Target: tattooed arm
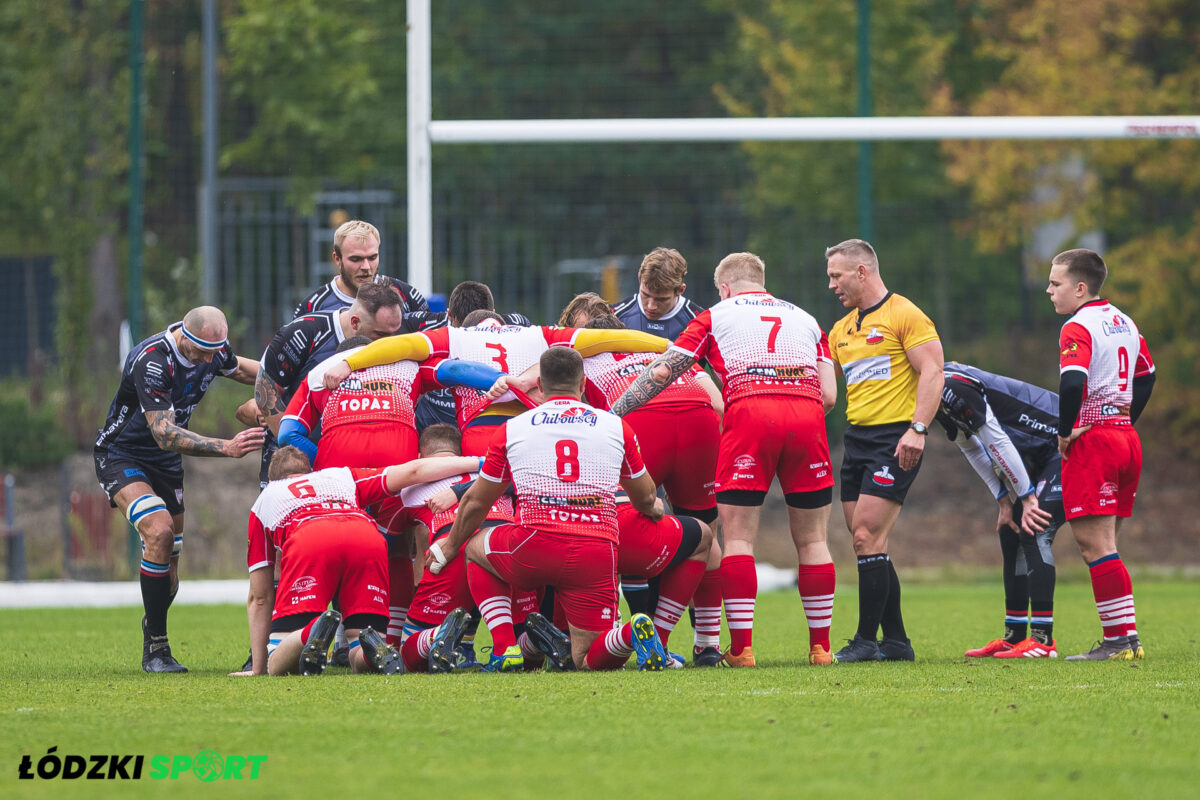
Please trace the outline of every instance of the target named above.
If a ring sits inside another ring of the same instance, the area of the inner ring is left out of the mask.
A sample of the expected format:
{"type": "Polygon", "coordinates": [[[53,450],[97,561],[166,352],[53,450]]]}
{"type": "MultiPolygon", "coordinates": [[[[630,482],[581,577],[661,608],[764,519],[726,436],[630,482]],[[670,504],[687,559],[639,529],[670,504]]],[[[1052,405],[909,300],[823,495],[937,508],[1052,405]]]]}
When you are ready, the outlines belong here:
{"type": "Polygon", "coordinates": [[[201,436],[175,424],[173,420],[174,409],[165,410],[146,410],[145,415],[151,432],[159,446],[163,449],[194,456],[218,457],[223,456],[238,458],[261,448],[264,433],[262,428],[251,428],[241,431],[232,439],[225,439],[201,436]]]}
{"type": "Polygon", "coordinates": [[[692,366],[695,358],[677,350],[669,350],[651,363],[612,406],[612,412],[622,417],[638,408],[656,396],[692,366]]]}
{"type": "Polygon", "coordinates": [[[260,370],[255,380],[254,387],[254,396],[260,415],[273,434],[278,435],[279,424],[286,409],[287,403],[283,395],[283,389],[266,375],[264,370],[260,370]]]}

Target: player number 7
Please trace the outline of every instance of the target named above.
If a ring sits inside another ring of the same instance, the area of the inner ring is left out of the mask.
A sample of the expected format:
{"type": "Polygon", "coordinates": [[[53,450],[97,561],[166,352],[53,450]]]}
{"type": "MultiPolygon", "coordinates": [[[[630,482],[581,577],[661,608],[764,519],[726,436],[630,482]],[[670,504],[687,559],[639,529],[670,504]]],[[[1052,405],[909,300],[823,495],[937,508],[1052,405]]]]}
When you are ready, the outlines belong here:
{"type": "Polygon", "coordinates": [[[778,317],[763,316],[759,318],[765,322],[771,323],[772,327],[768,335],[767,344],[767,353],[775,353],[775,344],[778,333],[782,326],[782,318],[778,317]]]}

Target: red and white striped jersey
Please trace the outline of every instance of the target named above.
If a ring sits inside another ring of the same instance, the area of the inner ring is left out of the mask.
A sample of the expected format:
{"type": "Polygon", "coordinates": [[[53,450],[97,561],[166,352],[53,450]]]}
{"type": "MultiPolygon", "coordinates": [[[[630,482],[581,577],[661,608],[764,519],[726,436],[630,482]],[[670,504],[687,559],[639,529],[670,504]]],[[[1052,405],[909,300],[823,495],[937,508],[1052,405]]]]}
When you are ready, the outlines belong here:
{"type": "Polygon", "coordinates": [[[256,500],[250,511],[248,529],[247,564],[251,572],[275,563],[288,537],[293,536],[304,523],[312,519],[337,515],[358,519],[374,526],[374,521],[361,509],[388,496],[384,469],[355,469],[331,468],[270,482],[256,500]]]}
{"type": "MultiPolygon", "coordinates": [[[[584,359],[584,369],[588,382],[586,400],[593,405],[607,409],[615,402],[643,371],[645,367],[661,356],[654,353],[601,353],[584,359]]],[[[711,406],[711,400],[707,392],[699,382],[700,367],[695,365],[642,407],[688,408],[698,406],[711,406]]]]}
{"type": "MultiPolygon", "coordinates": [[[[486,320],[479,325],[471,328],[448,327],[425,332],[435,357],[459,359],[488,364],[507,374],[516,375],[537,364],[543,352],[553,345],[570,345],[577,329],[542,326],[510,326],[491,320],[486,320]]],[[[453,389],[459,426],[464,427],[491,404],[484,393],[470,387],[460,386],[453,389]]]]}
{"type": "Polygon", "coordinates": [[[696,359],[706,358],[722,379],[724,400],[727,404],[744,397],[763,394],[779,394],[799,396],[820,400],[821,394],[817,365],[819,360],[830,361],[828,338],[814,318],[801,308],[764,292],[745,292],[726,299],[694,318],[671,347],[696,359]]]}
{"type": "Polygon", "coordinates": [[[621,418],[570,397],[558,397],[507,421],[494,438],[479,477],[496,482],[512,481],[517,498],[517,514],[520,525],[541,531],[602,538],[617,542],[617,523],[614,496],[623,478],[637,477],[645,471],[635,434],[621,418]]]}
{"type": "Polygon", "coordinates": [[[310,431],[315,430],[319,419],[321,430],[326,433],[341,425],[368,422],[396,422],[415,428],[415,404],[421,393],[440,386],[435,379],[436,358],[420,362],[405,360],[354,370],[334,391],[326,390],[323,385],[324,375],[329,367],[345,358],[345,354],[337,354],[313,368],[290,401],[284,417],[299,420],[310,431]]]}
{"type": "Polygon", "coordinates": [[[1133,320],[1107,301],[1099,299],[1082,305],[1063,326],[1060,335],[1060,375],[1069,371],[1081,371],[1088,377],[1079,416],[1073,427],[1089,425],[1131,425],[1129,413],[1133,395],[1133,378],[1151,374],[1155,368],[1146,343],[1133,320]]]}

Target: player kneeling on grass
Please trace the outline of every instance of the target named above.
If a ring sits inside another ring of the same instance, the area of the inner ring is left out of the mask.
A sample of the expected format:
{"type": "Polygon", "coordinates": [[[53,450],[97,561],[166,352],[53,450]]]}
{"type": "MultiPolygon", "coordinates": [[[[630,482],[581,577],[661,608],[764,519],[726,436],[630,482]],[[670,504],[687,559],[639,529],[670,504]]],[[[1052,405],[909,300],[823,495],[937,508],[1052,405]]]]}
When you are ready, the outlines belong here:
{"type": "Polygon", "coordinates": [[[513,627],[512,588],[554,587],[567,615],[573,661],[577,668],[612,669],[621,667],[636,650],[640,669],[662,670],[669,662],[649,616],[636,614],[627,625],[617,626],[617,531],[615,491],[624,488],[634,508],[655,520],[661,518],[653,482],[643,464],[635,435],[626,423],[611,413],[594,409],[580,401],[584,386],[583,360],[575,350],[555,346],[541,355],[538,384],[545,403],[505,422],[493,437],[479,479],[464,497],[448,537],[431,545],[427,561],[436,574],[465,549],[468,584],[494,639],[490,671],[512,671],[523,667],[523,656],[513,627]],[[483,518],[510,482],[515,489],[519,524],[502,525],[476,535],[483,518]]]}
{"type": "Polygon", "coordinates": [[[273,455],[268,484],[252,508],[249,519],[247,560],[250,571],[248,613],[253,669],[232,675],[319,674],[324,668],[330,644],[342,615],[326,609],[335,596],[344,615],[347,637],[358,640],[351,650],[350,663],[355,672],[399,672],[401,664],[399,656],[377,631],[386,631],[388,620],[388,571],[386,543],[362,508],[399,492],[404,486],[440,479],[476,468],[478,458],[421,459],[382,469],[333,468],[312,472],[308,457],[296,447],[282,447],[273,455]],[[278,553],[280,568],[279,592],[273,586],[273,567],[278,553]]]}

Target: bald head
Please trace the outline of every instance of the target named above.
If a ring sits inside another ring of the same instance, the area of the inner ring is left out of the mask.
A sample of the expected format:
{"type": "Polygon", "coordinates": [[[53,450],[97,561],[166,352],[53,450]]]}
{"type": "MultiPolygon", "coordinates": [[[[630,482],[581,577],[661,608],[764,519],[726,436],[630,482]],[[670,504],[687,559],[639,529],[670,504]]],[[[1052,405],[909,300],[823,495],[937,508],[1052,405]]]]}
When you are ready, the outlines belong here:
{"type": "Polygon", "coordinates": [[[184,317],[183,322],[189,331],[200,338],[210,341],[221,341],[227,338],[228,330],[228,325],[225,315],[219,308],[212,306],[201,306],[191,309],[184,317]]]}

